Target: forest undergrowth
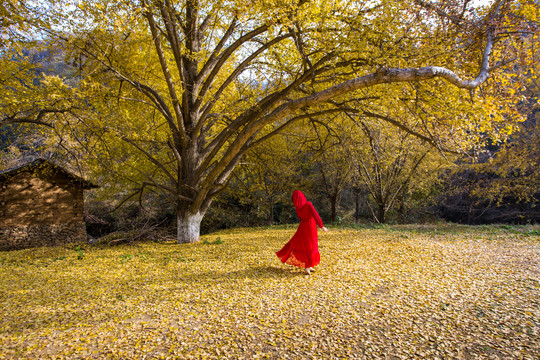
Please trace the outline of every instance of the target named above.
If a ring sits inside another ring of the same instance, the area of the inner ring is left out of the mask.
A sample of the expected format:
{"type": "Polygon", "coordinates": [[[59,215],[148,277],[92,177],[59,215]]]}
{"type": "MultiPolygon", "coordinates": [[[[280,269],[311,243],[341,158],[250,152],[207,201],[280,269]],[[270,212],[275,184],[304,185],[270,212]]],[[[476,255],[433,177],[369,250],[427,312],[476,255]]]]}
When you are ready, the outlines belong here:
{"type": "Polygon", "coordinates": [[[495,226],[473,227],[448,225],[410,226],[371,228],[330,228],[330,232],[318,234],[321,263],[316,272],[307,277],[300,269],[281,264],[274,253],[293,235],[295,227],[236,229],[206,235],[196,244],[179,245],[173,242],[110,246],[85,245],[0,252],[0,358],[238,358],[314,359],[318,358],[447,359],[540,359],[540,226],[495,226]]]}

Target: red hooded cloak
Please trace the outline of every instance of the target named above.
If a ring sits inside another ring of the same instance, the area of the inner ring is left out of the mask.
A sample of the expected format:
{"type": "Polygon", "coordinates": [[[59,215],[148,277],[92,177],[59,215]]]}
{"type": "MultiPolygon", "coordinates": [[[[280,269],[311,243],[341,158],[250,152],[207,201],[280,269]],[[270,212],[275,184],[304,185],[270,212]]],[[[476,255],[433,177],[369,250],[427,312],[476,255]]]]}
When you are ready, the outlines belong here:
{"type": "Polygon", "coordinates": [[[292,265],[304,268],[308,268],[318,265],[320,261],[320,255],[318,249],[318,244],[317,225],[322,228],[324,226],[321,219],[311,202],[307,201],[303,193],[299,190],[295,190],[292,195],[292,200],[297,214],[300,219],[300,223],[296,232],[292,238],[285,244],[283,248],[276,253],[282,262],[292,265]]]}

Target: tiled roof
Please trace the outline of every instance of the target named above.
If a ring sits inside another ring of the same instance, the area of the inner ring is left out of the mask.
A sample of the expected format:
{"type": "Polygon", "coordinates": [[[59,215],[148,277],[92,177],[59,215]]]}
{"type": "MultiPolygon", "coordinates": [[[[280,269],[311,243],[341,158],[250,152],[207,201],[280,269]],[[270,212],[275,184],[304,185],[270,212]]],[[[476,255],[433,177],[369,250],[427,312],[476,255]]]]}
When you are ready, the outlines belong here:
{"type": "Polygon", "coordinates": [[[57,174],[59,174],[69,179],[73,182],[78,183],[82,185],[83,189],[97,188],[98,186],[68,171],[62,167],[46,159],[38,158],[38,159],[28,162],[20,166],[2,171],[0,171],[0,182],[5,180],[13,176],[22,172],[30,171],[39,168],[43,168],[47,167],[52,170],[57,174]]]}

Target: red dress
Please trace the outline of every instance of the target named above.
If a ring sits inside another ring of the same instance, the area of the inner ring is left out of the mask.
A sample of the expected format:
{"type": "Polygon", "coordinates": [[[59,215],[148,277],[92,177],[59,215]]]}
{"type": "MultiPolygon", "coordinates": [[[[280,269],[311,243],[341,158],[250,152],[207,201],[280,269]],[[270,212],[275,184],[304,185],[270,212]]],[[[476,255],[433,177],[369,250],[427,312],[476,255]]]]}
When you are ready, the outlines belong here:
{"type": "Polygon", "coordinates": [[[299,227],[293,237],[285,244],[283,248],[276,253],[282,262],[292,265],[304,268],[308,268],[318,265],[320,261],[320,255],[318,249],[318,244],[317,225],[322,228],[323,224],[317,212],[311,202],[307,201],[304,195],[301,191],[295,190],[292,196],[293,203],[295,206],[297,215],[300,219],[299,227]]]}

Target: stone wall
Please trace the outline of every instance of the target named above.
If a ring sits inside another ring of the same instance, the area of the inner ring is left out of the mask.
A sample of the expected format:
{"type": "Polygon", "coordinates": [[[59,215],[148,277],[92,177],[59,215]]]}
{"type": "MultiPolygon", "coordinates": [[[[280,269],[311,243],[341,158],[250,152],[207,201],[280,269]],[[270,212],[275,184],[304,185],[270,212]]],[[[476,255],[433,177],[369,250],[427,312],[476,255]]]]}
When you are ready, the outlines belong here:
{"type": "Polygon", "coordinates": [[[80,185],[76,186],[69,183],[68,179],[61,176],[50,176],[43,179],[31,173],[25,172],[11,177],[0,184],[0,228],[42,225],[80,223],[84,222],[83,213],[83,190],[80,185]]]}
{"type": "Polygon", "coordinates": [[[54,246],[83,241],[86,241],[86,230],[84,222],[75,222],[67,224],[46,224],[6,227],[0,227],[0,250],[11,250],[44,246],[54,246]]]}

